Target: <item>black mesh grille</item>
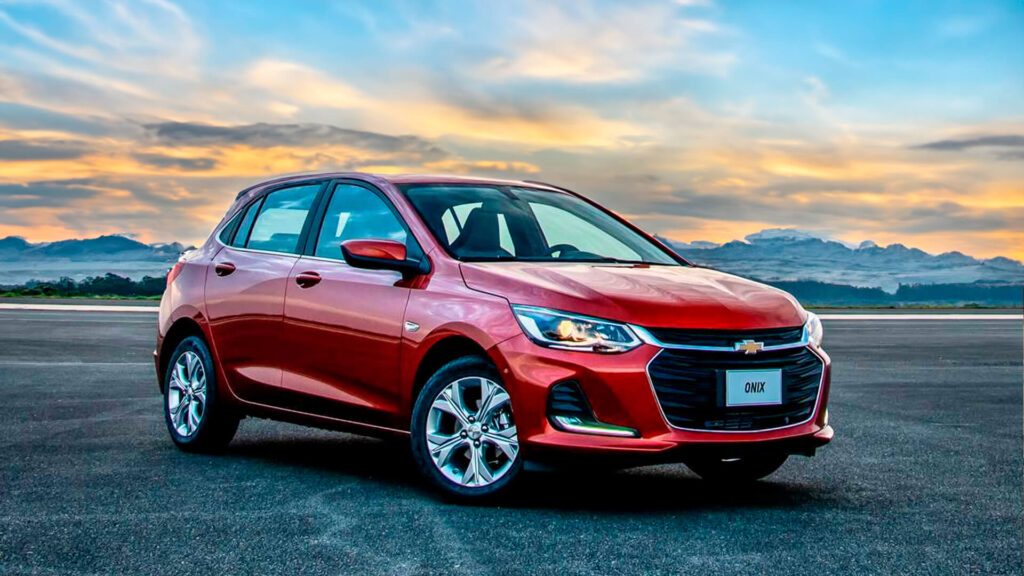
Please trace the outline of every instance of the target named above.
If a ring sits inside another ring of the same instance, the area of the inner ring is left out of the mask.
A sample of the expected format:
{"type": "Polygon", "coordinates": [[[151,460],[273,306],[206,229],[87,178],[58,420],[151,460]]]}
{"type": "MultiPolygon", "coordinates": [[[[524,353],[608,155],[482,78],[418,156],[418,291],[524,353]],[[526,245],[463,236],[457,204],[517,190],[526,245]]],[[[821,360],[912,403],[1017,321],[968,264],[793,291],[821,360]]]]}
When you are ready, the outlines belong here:
{"type": "Polygon", "coordinates": [[[592,411],[578,383],[574,381],[567,381],[553,385],[549,393],[548,402],[548,415],[571,416],[585,419],[592,418],[592,411]]]}
{"type": "Polygon", "coordinates": [[[663,328],[647,328],[649,332],[662,343],[680,345],[726,347],[732,348],[737,343],[748,339],[761,342],[766,346],[772,346],[797,342],[801,341],[803,330],[802,326],[793,327],[739,331],[704,330],[663,328]]]}
{"type": "Polygon", "coordinates": [[[781,427],[802,422],[811,417],[817,399],[823,367],[822,361],[805,347],[801,347],[748,355],[732,352],[705,352],[665,349],[650,363],[648,370],[657,398],[668,421],[676,427],[701,430],[760,430],[781,427]],[[759,369],[782,369],[782,405],[775,406],[725,407],[725,374],[727,370],[754,370],[759,369]]]}

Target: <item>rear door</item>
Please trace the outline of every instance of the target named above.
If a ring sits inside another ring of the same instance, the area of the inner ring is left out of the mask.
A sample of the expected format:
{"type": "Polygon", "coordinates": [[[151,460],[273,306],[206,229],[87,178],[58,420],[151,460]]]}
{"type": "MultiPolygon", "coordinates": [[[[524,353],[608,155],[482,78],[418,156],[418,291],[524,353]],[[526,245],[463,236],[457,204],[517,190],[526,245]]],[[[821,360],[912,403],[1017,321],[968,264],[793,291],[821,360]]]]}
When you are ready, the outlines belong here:
{"type": "Polygon", "coordinates": [[[296,408],[339,418],[388,425],[398,409],[399,348],[410,289],[403,284],[401,274],[394,271],[356,269],[344,262],[340,247],[343,241],[355,239],[388,239],[405,243],[411,257],[421,256],[421,250],[387,198],[378,190],[367,184],[341,180],[325,198],[320,225],[311,230],[309,248],[292,269],[285,304],[285,337],[295,352],[284,359],[283,388],[295,394],[296,408]]]}
{"type": "Polygon", "coordinates": [[[256,402],[266,402],[272,400],[281,383],[281,357],[285,354],[282,332],[284,301],[289,275],[298,258],[300,240],[310,221],[311,209],[323,184],[316,182],[277,188],[246,206],[244,216],[224,247],[219,251],[207,273],[206,290],[207,315],[213,336],[215,351],[231,388],[239,397],[256,402]]]}

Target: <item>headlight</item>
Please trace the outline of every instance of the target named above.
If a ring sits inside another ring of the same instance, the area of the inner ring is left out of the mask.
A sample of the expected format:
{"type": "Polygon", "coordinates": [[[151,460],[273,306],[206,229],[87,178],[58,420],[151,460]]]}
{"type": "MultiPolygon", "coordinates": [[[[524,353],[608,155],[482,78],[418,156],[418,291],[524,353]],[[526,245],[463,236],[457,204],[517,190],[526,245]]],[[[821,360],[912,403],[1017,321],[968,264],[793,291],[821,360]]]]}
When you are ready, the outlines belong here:
{"type": "Polygon", "coordinates": [[[532,341],[543,346],[567,350],[612,353],[630,350],[640,345],[640,340],[626,325],[590,317],[575,315],[549,309],[529,306],[513,305],[512,309],[523,330],[532,341]]]}
{"type": "Polygon", "coordinates": [[[809,341],[815,345],[820,347],[823,339],[823,328],[820,319],[814,313],[808,312],[808,318],[805,325],[805,328],[809,341]]]}

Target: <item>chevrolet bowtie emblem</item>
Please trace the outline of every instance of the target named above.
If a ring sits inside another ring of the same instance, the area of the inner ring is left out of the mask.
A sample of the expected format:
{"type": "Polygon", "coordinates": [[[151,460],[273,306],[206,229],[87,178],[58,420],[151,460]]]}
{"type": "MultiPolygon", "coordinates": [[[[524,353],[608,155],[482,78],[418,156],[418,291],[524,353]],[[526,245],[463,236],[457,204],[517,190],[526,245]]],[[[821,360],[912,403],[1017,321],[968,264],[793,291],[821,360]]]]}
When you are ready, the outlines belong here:
{"type": "Polygon", "coordinates": [[[744,341],[735,343],[734,348],[737,351],[742,351],[747,355],[755,354],[764,349],[764,345],[762,342],[758,342],[751,340],[744,340],[744,341]]]}

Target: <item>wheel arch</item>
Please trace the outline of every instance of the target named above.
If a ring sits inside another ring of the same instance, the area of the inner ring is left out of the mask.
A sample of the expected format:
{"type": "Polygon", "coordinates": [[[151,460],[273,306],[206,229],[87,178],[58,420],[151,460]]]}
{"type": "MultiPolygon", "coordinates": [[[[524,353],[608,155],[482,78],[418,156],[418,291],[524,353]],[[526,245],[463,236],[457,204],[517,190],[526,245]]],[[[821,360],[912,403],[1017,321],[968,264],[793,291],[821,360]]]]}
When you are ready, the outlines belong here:
{"type": "Polygon", "coordinates": [[[493,364],[496,368],[500,365],[488,350],[478,342],[465,334],[455,333],[448,333],[437,337],[427,345],[424,352],[417,363],[406,403],[406,412],[411,414],[411,407],[415,402],[421,389],[435,372],[444,365],[453,360],[467,356],[476,356],[484,358],[493,364]]]}
{"type": "Polygon", "coordinates": [[[171,355],[175,349],[182,341],[191,336],[197,336],[206,341],[212,352],[212,347],[202,326],[198,320],[189,316],[185,316],[174,321],[168,329],[162,340],[158,354],[158,385],[162,394],[165,384],[164,380],[171,355]]]}

